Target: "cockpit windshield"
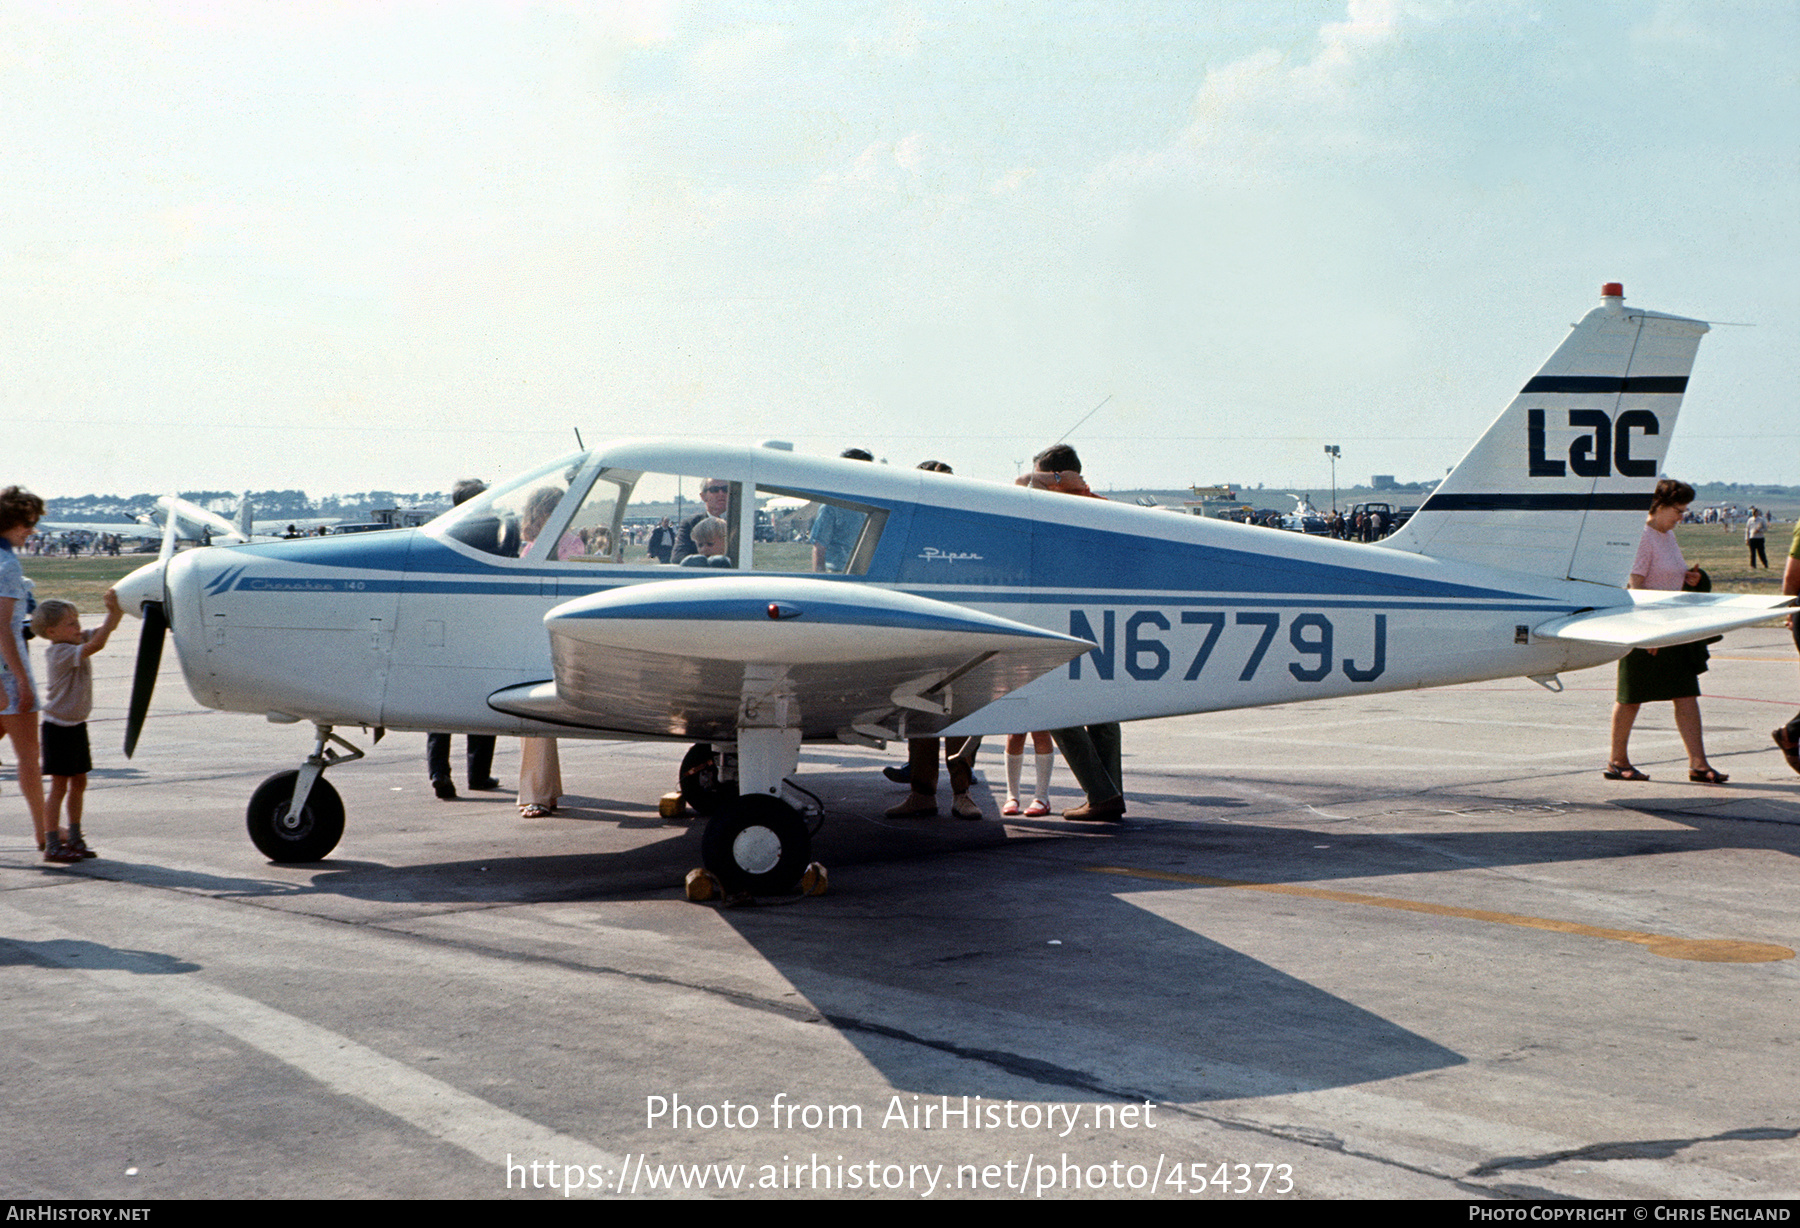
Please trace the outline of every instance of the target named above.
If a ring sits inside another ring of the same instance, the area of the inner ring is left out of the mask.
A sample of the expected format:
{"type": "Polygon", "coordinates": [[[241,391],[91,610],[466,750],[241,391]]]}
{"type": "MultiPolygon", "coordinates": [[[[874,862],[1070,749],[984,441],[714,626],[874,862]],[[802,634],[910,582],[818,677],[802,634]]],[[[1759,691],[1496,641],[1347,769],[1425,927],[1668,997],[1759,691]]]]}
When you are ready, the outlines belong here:
{"type": "MultiPolygon", "coordinates": [[[[586,453],[574,453],[515,479],[492,488],[431,521],[426,530],[500,557],[525,557],[588,458],[586,453]]],[[[554,557],[564,557],[560,548],[554,557]]]]}

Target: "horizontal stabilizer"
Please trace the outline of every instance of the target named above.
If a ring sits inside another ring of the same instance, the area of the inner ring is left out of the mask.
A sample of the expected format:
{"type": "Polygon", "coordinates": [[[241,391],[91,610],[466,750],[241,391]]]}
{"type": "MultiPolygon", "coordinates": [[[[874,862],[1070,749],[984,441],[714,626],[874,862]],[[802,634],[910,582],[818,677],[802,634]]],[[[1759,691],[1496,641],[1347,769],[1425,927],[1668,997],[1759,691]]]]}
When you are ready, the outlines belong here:
{"type": "Polygon", "coordinates": [[[1091,649],[1091,642],[952,604],[862,584],[790,576],[740,575],[664,581],[618,588],[565,602],[547,613],[555,684],[515,687],[489,697],[490,706],[536,719],[641,735],[727,740],[735,736],[748,671],[779,671],[806,737],[822,737],[905,710],[910,735],[927,736],[1091,649]]]}
{"type": "Polygon", "coordinates": [[[1776,617],[1782,608],[1794,605],[1794,598],[1771,595],[1728,596],[1719,594],[1630,590],[1633,604],[1599,609],[1555,619],[1533,629],[1534,637],[1633,648],[1657,648],[1696,641],[1776,617]]]}

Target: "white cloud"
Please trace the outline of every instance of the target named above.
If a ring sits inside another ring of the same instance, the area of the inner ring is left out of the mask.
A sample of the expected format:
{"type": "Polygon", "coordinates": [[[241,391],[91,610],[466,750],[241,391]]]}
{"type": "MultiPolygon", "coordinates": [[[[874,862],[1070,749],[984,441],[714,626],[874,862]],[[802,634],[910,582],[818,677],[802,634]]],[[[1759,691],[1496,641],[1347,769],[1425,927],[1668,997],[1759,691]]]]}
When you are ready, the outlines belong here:
{"type": "Polygon", "coordinates": [[[914,132],[894,144],[893,157],[895,164],[909,173],[916,175],[920,172],[923,160],[924,144],[924,137],[922,133],[914,132]]]}
{"type": "Polygon", "coordinates": [[[1253,180],[1282,169],[1310,164],[1319,154],[1349,154],[1362,161],[1394,145],[1394,138],[1382,132],[1383,105],[1405,88],[1396,81],[1409,69],[1403,58],[1414,32],[1425,32],[1438,23],[1436,7],[1396,0],[1349,0],[1344,20],[1322,24],[1308,55],[1267,47],[1208,70],[1192,102],[1187,123],[1162,147],[1125,154],[1104,165],[1093,178],[1096,184],[1147,178],[1194,179],[1220,174],[1234,180],[1253,180]]]}
{"type": "Polygon", "coordinates": [[[1662,0],[1656,6],[1649,20],[1631,30],[1631,39],[1638,48],[1673,51],[1689,48],[1717,49],[1723,46],[1723,40],[1696,20],[1691,3],[1675,3],[1670,0],[1662,0]]]}
{"type": "Polygon", "coordinates": [[[938,28],[928,21],[917,5],[900,5],[884,14],[883,25],[854,33],[846,39],[846,51],[856,59],[905,61],[915,58],[922,49],[926,32],[938,28]]]}
{"type": "Polygon", "coordinates": [[[1035,168],[1027,166],[1011,169],[992,181],[987,188],[991,195],[1009,195],[1017,191],[1037,173],[1035,168]]]}
{"type": "Polygon", "coordinates": [[[735,88],[755,87],[776,84],[780,76],[773,69],[789,46],[790,36],[785,29],[773,25],[739,29],[703,44],[688,58],[687,71],[696,81],[712,87],[735,88]]]}

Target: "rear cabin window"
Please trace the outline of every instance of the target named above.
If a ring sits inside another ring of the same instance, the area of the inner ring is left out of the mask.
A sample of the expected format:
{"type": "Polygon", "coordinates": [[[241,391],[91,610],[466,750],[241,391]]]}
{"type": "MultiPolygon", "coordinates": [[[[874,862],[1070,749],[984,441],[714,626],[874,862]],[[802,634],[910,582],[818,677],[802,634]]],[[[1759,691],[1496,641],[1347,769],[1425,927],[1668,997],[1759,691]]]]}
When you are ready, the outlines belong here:
{"type": "Polygon", "coordinates": [[[867,574],[888,515],[886,509],[788,488],[757,486],[755,494],[759,510],[755,562],[757,570],[860,575],[867,574]]]}

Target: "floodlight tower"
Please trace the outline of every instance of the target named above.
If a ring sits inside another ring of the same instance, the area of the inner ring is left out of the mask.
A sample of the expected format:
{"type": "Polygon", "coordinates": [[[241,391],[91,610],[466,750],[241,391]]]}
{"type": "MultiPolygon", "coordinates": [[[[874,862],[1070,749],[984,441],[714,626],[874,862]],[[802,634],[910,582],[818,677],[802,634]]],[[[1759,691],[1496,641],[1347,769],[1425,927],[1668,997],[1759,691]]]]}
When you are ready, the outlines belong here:
{"type": "Polygon", "coordinates": [[[1336,510],[1336,496],[1337,495],[1335,474],[1335,465],[1341,454],[1340,445],[1325,445],[1323,450],[1330,457],[1332,478],[1332,509],[1335,514],[1336,510]]]}

